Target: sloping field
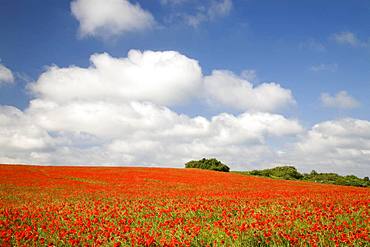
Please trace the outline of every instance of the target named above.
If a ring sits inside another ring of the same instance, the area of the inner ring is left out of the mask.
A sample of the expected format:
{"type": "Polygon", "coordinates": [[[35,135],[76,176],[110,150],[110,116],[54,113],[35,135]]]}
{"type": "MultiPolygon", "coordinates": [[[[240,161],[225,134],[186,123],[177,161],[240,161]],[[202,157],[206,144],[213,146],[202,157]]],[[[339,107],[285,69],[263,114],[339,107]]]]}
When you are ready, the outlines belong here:
{"type": "Polygon", "coordinates": [[[59,246],[77,245],[134,246],[263,246],[369,246],[369,234],[370,190],[366,188],[345,187],[312,183],[276,180],[225,173],[191,169],[67,167],[11,166],[4,165],[0,167],[0,246],[54,245],[59,246]]]}

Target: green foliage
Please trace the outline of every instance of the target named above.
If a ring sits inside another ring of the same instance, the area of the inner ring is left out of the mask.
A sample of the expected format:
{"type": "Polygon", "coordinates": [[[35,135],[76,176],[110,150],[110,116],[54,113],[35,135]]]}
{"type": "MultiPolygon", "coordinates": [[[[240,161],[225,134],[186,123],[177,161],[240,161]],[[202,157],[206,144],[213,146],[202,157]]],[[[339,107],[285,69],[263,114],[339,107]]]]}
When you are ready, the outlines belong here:
{"type": "Polygon", "coordinates": [[[280,178],[288,180],[295,180],[303,178],[303,175],[299,173],[295,167],[291,166],[280,166],[275,168],[260,170],[254,170],[248,173],[251,175],[263,176],[268,177],[276,178],[280,178]]]}
{"type": "Polygon", "coordinates": [[[303,174],[299,173],[295,167],[291,166],[280,166],[275,168],[260,170],[254,170],[246,172],[239,172],[237,173],[252,175],[268,177],[289,180],[300,180],[330,184],[350,186],[365,187],[370,187],[369,177],[365,177],[362,179],[357,177],[353,175],[341,176],[335,173],[319,173],[314,170],[307,174],[303,174]]]}
{"type": "Polygon", "coordinates": [[[367,176],[363,179],[357,177],[353,175],[341,176],[335,173],[318,173],[314,171],[313,171],[309,174],[305,174],[303,180],[317,182],[330,184],[343,185],[351,186],[364,187],[370,187],[370,182],[367,176]]]}
{"type": "Polygon", "coordinates": [[[207,159],[203,158],[203,159],[196,161],[195,160],[187,162],[185,165],[185,168],[192,168],[205,169],[212,170],[216,171],[229,172],[229,167],[216,159],[212,158],[213,159],[207,159]]]}

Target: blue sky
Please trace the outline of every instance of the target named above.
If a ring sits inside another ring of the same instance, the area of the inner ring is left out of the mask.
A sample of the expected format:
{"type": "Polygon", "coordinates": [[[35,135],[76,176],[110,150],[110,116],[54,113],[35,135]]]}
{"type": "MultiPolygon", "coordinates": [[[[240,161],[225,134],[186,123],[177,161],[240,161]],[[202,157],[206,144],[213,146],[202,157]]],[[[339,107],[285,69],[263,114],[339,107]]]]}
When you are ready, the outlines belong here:
{"type": "MultiPolygon", "coordinates": [[[[370,138],[362,130],[368,128],[370,117],[370,38],[370,29],[365,26],[370,20],[370,1],[301,1],[211,0],[202,2],[190,0],[130,1],[129,6],[137,6],[142,13],[146,13],[147,24],[130,24],[124,21],[112,29],[109,22],[90,24],[96,29],[84,32],[82,15],[90,15],[93,10],[82,1],[48,1],[6,0],[1,2],[0,13],[0,24],[2,32],[0,46],[0,63],[12,72],[13,80],[0,80],[0,105],[13,107],[32,119],[30,101],[35,99],[50,100],[42,88],[32,91],[29,85],[41,83],[39,76],[49,71],[49,67],[55,65],[59,68],[76,67],[87,68],[90,64],[89,59],[92,54],[106,53],[113,58],[125,58],[131,49],[157,52],[174,51],[198,62],[204,77],[211,76],[209,82],[216,86],[211,77],[213,70],[228,71],[240,80],[245,79],[255,88],[264,83],[275,83],[285,90],[290,90],[292,97],[283,102],[277,102],[283,106],[278,109],[256,107],[247,102],[243,108],[232,106],[220,96],[214,95],[205,99],[198,95],[194,99],[177,104],[153,100],[148,96],[139,97],[162,107],[166,107],[177,114],[193,118],[200,115],[209,121],[224,112],[235,117],[247,112],[251,114],[263,113],[279,115],[289,120],[297,120],[303,130],[288,136],[269,137],[263,136],[262,144],[274,152],[287,152],[313,135],[315,125],[332,124],[345,130],[345,134],[336,135],[330,143],[320,141],[320,145],[329,145],[321,150],[332,150],[334,155],[345,142],[349,152],[358,153],[347,156],[345,165],[330,156],[324,161],[331,166],[325,168],[313,159],[301,164],[301,169],[335,170],[339,172],[364,173],[369,167],[370,138]],[[73,12],[72,2],[80,2],[81,12],[73,12]],[[365,143],[362,147],[347,146],[358,141],[365,143]],[[360,136],[358,140],[343,139],[344,136],[360,136]],[[240,76],[244,70],[256,76],[240,76]],[[292,146],[284,147],[289,142],[292,146]],[[332,142],[339,142],[339,147],[332,142]]],[[[61,147],[57,145],[53,151],[40,149],[12,150],[13,154],[3,154],[3,161],[19,161],[58,164],[63,162],[53,158],[61,147]],[[50,157],[43,160],[31,157],[32,152],[36,158],[42,154],[50,157]]],[[[300,154],[290,158],[273,155],[271,159],[257,158],[244,162],[256,167],[276,162],[296,164],[300,154]]],[[[162,165],[157,159],[148,157],[135,159],[140,154],[130,153],[133,162],[117,158],[110,163],[131,164],[135,162],[146,164],[162,165]]],[[[36,125],[48,135],[58,135],[77,132],[70,129],[47,128],[41,124],[36,125]]],[[[231,154],[223,157],[238,169],[244,168],[239,159],[234,160],[231,154]]],[[[99,137],[82,128],[77,133],[86,133],[97,139],[106,146],[106,138],[99,137]]],[[[168,159],[163,165],[171,166],[172,162],[177,163],[190,157],[185,155],[182,159],[168,159]]],[[[222,90],[232,98],[234,90],[228,87],[222,90]]],[[[230,84],[230,77],[223,77],[221,85],[230,84]]],[[[102,148],[94,142],[86,144],[89,148],[102,148]]],[[[111,0],[116,4],[127,3],[127,0],[111,0]]],[[[198,155],[218,155],[206,151],[198,155]]],[[[110,14],[127,15],[131,13],[122,12],[110,14]]],[[[318,155],[310,151],[304,155],[318,155]]],[[[111,145],[118,138],[112,138],[111,145]]],[[[331,134],[319,132],[323,136],[331,134]]],[[[71,147],[63,143],[64,148],[71,147]]]]}

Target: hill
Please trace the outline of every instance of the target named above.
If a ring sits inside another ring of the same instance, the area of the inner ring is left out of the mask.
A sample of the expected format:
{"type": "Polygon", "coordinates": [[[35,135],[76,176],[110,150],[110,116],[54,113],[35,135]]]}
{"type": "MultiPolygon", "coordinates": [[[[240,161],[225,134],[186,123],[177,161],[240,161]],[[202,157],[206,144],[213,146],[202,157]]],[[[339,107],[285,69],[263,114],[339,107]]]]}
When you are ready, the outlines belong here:
{"type": "Polygon", "coordinates": [[[370,199],[370,190],[366,188],[357,188],[298,181],[274,180],[268,178],[196,169],[188,169],[88,167],[53,167],[0,165],[0,246],[90,246],[94,245],[115,246],[205,246],[209,245],[226,246],[326,246],[345,245],[365,246],[370,241],[368,224],[370,217],[368,203],[370,199]]]}

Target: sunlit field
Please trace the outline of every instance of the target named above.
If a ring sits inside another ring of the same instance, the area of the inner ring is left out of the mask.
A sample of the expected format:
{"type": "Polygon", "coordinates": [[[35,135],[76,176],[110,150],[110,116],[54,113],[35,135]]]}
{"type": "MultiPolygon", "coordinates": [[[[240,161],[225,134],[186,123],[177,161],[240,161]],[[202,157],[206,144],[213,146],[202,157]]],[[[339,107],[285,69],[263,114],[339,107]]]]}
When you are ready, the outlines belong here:
{"type": "Polygon", "coordinates": [[[10,166],[2,165],[0,169],[0,246],[44,246],[48,245],[63,246],[369,246],[370,210],[370,190],[366,188],[347,187],[304,182],[288,181],[193,169],[58,167],[10,166]]]}

